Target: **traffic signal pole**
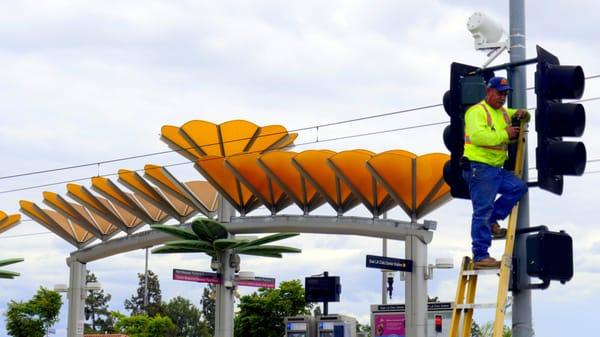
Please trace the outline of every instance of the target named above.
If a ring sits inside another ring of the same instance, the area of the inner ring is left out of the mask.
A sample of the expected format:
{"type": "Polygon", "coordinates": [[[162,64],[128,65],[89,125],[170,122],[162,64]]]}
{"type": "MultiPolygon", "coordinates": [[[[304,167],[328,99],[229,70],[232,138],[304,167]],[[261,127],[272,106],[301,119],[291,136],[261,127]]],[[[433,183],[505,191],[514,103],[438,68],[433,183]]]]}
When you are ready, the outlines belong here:
{"type": "MultiPolygon", "coordinates": [[[[515,267],[520,269],[517,273],[519,277],[518,283],[520,290],[513,290],[512,321],[512,337],[530,337],[534,335],[532,323],[531,291],[522,286],[531,283],[526,271],[526,257],[525,236],[520,235],[516,237],[514,255],[519,262],[515,267]]],[[[510,38],[510,63],[525,62],[526,58],[525,0],[510,0],[509,7],[510,20],[509,24],[510,38]]],[[[515,108],[527,108],[526,85],[526,67],[513,67],[508,70],[510,84],[513,89],[509,99],[509,106],[515,108]]],[[[527,192],[520,201],[517,223],[517,230],[529,227],[529,197],[527,192]]],[[[522,178],[526,183],[529,179],[528,170],[528,151],[524,148],[524,158],[522,178]]]]}

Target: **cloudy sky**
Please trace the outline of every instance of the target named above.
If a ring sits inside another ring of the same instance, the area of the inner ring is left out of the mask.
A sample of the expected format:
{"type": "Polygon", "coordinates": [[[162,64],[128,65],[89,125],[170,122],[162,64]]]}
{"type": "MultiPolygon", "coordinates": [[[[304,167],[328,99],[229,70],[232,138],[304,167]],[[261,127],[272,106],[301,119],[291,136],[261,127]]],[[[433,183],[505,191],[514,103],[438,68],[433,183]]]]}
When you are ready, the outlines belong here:
{"type": "MultiPolygon", "coordinates": [[[[242,118],[260,125],[281,124],[291,130],[440,103],[449,82],[449,64],[454,61],[476,65],[486,62],[486,54],[473,50],[473,41],[465,26],[468,18],[474,11],[482,11],[508,28],[508,4],[504,1],[285,1],[6,1],[0,3],[0,91],[2,176],[101,161],[168,150],[158,137],[162,125],[180,125],[195,118],[216,123],[242,118]]],[[[530,192],[531,224],[566,230],[574,239],[575,276],[567,285],[552,284],[549,290],[532,292],[536,336],[583,335],[594,329],[600,298],[600,231],[597,221],[600,177],[600,129],[599,101],[586,102],[587,118],[585,140],[589,162],[585,176],[566,178],[564,194],[560,197],[535,189],[530,192]]],[[[278,260],[243,258],[242,269],[282,280],[299,279],[326,271],[343,278],[342,302],[330,304],[330,311],[356,316],[361,323],[369,323],[369,305],[380,302],[380,271],[364,268],[365,254],[381,254],[381,240],[328,235],[303,235],[285,242],[303,248],[303,254],[278,260]]],[[[556,54],[564,64],[581,64],[587,76],[600,75],[597,14],[600,5],[588,0],[555,1],[551,6],[539,0],[526,3],[527,33],[527,55],[534,58],[536,43],[556,54]]],[[[303,131],[299,134],[297,151],[321,148],[336,150],[362,148],[377,152],[401,148],[419,154],[446,151],[441,139],[443,125],[319,143],[314,140],[448,121],[443,109],[438,107],[357,122],[303,131]]],[[[74,248],[25,216],[20,225],[0,235],[0,258],[24,257],[27,261],[9,268],[23,274],[17,281],[2,281],[0,288],[0,313],[10,300],[29,300],[39,286],[51,288],[55,283],[68,283],[68,270],[65,259],[74,248]]],[[[120,168],[139,169],[146,163],[165,165],[186,161],[175,153],[38,175],[0,180],[0,210],[17,213],[19,199],[41,203],[43,190],[65,194],[65,183],[7,193],[11,190],[114,173],[120,168]]],[[[452,257],[456,266],[469,249],[470,203],[455,199],[426,217],[439,222],[428,254],[431,262],[437,257],[452,257]]],[[[144,272],[144,251],[135,251],[88,264],[112,299],[110,308],[123,311],[123,301],[136,291],[138,272],[144,272]]],[[[201,256],[151,256],[149,268],[159,274],[165,301],[180,294],[198,304],[203,285],[170,280],[171,268],[208,270],[208,258],[201,256]]],[[[445,300],[453,300],[457,269],[437,271],[428,292],[445,300]]],[[[189,164],[172,170],[183,181],[202,178],[189,164]]],[[[587,80],[584,98],[593,99],[600,96],[600,78],[587,80]]],[[[404,302],[403,286],[397,276],[392,302],[404,302]]],[[[403,242],[389,242],[391,256],[404,257],[403,242]]],[[[55,335],[66,336],[66,303],[55,335]]],[[[483,295],[496,293],[491,283],[480,288],[483,295]]],[[[406,220],[406,216],[397,208],[388,217],[406,220]]],[[[360,206],[348,215],[369,216],[360,206]]],[[[527,107],[535,107],[535,97],[530,89],[527,107]]],[[[0,315],[0,336],[6,336],[4,318],[0,315]]],[[[477,313],[475,319],[482,323],[492,316],[477,313]]],[[[528,86],[533,86],[533,69],[528,69],[528,86]]],[[[495,63],[509,61],[505,52],[495,63]]],[[[334,214],[327,206],[319,214],[334,214]]],[[[533,159],[535,139],[528,150],[533,159]]],[[[493,253],[498,256],[501,248],[495,245],[493,253]]]]}

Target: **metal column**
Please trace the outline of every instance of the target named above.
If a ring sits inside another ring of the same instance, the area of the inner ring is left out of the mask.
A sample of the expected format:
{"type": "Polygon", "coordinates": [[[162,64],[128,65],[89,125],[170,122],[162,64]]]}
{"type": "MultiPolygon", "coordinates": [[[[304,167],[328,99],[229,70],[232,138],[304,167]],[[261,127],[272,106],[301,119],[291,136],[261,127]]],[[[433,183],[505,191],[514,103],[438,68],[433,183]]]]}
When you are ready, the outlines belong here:
{"type": "MultiPolygon", "coordinates": [[[[382,276],[382,287],[381,292],[382,300],[381,304],[387,304],[387,298],[388,300],[387,293],[387,270],[383,269],[381,270],[382,276]]],[[[382,242],[382,256],[387,257],[387,239],[383,237],[382,242]]]]}
{"type": "Polygon", "coordinates": [[[73,260],[68,261],[70,271],[69,286],[67,295],[68,301],[68,316],[67,337],[83,337],[84,331],[84,305],[85,293],[84,289],[86,282],[86,264],[73,260]]]}
{"type": "MultiPolygon", "coordinates": [[[[510,63],[526,60],[526,45],[525,4],[525,0],[511,0],[509,5],[510,17],[510,63]]],[[[531,294],[531,290],[513,291],[512,326],[512,335],[515,337],[530,337],[534,335],[532,324],[532,317],[531,294]]],[[[517,67],[509,70],[509,77],[513,90],[510,98],[509,105],[515,108],[527,108],[526,89],[526,71],[525,67],[517,67]]],[[[530,283],[530,279],[526,272],[526,262],[525,236],[517,236],[515,244],[514,255],[518,260],[517,265],[519,278],[518,282],[520,286],[530,283]]],[[[520,200],[517,224],[517,229],[526,228],[530,226],[529,221],[529,202],[528,193],[520,200]]],[[[527,150],[525,147],[524,152],[525,153],[522,179],[528,182],[528,161],[527,150]]]]}
{"type": "Polygon", "coordinates": [[[417,337],[427,337],[427,301],[428,297],[427,290],[427,280],[425,276],[427,269],[427,247],[425,243],[419,239],[413,236],[408,236],[405,241],[405,258],[413,261],[413,271],[406,273],[405,287],[406,307],[406,336],[417,337]]]}
{"type": "MultiPolygon", "coordinates": [[[[222,284],[216,286],[215,317],[215,337],[233,337],[234,303],[234,299],[233,294],[234,290],[234,271],[230,264],[231,250],[226,250],[217,257],[220,264],[220,271],[222,280],[222,284]]],[[[218,220],[223,223],[228,223],[234,214],[234,208],[221,196],[219,196],[218,220]]]]}

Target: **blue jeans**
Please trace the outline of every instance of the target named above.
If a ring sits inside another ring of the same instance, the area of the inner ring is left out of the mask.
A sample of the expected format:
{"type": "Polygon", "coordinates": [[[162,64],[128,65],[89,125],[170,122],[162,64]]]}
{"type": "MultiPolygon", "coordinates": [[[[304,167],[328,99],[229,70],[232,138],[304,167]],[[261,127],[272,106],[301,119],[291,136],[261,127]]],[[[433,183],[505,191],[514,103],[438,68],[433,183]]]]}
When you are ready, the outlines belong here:
{"type": "Polygon", "coordinates": [[[499,220],[507,217],[511,211],[513,207],[522,197],[527,191],[527,185],[512,173],[501,168],[495,167],[480,163],[471,162],[469,167],[465,168],[463,172],[463,176],[469,187],[473,208],[473,212],[471,229],[472,245],[472,250],[475,262],[483,259],[489,257],[488,249],[491,245],[491,225],[499,220]],[[501,194],[501,197],[496,200],[496,194],[501,194]]]}

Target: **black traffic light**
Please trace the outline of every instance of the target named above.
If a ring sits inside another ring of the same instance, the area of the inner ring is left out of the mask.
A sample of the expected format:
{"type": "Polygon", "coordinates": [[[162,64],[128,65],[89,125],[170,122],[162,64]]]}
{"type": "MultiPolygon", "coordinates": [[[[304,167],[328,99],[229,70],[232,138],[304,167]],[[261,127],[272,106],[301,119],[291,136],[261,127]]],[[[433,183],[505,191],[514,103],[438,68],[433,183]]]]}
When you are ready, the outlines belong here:
{"type": "Polygon", "coordinates": [[[547,282],[551,280],[557,280],[564,283],[570,280],[573,275],[573,252],[572,239],[565,231],[553,232],[544,230],[528,236],[526,240],[527,264],[527,274],[531,276],[537,277],[547,282]]]}
{"type": "Polygon", "coordinates": [[[535,78],[535,92],[537,96],[536,121],[537,142],[536,157],[536,163],[539,187],[559,195],[563,192],[563,175],[582,175],[585,169],[586,161],[586,150],[583,142],[563,141],[562,137],[580,137],[583,133],[585,126],[585,110],[582,104],[562,103],[562,99],[580,99],[583,93],[585,84],[584,72],[580,66],[569,66],[561,65],[557,57],[537,45],[537,68],[535,78]]]}
{"type": "Polygon", "coordinates": [[[462,177],[462,172],[460,161],[463,154],[464,142],[464,113],[468,107],[481,101],[485,96],[485,84],[487,80],[493,76],[493,72],[486,72],[482,74],[478,74],[480,68],[455,62],[451,64],[450,86],[450,90],[445,93],[443,97],[443,102],[444,108],[450,117],[450,124],[444,129],[443,136],[444,143],[451,155],[451,159],[445,163],[443,175],[445,182],[451,187],[451,195],[456,198],[460,198],[469,199],[470,197],[467,184],[462,177]]]}

